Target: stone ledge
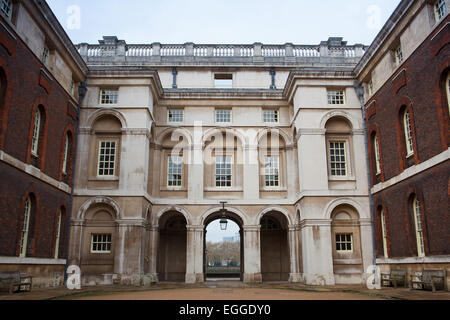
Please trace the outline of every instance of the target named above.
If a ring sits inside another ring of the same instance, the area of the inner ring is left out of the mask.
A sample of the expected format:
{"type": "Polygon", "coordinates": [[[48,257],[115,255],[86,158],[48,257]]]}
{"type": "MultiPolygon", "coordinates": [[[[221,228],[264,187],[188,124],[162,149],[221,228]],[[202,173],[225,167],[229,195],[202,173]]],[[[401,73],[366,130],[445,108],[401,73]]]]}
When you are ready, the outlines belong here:
{"type": "Polygon", "coordinates": [[[3,264],[11,264],[32,265],[65,265],[67,261],[66,259],[60,259],[38,258],[31,258],[9,257],[0,257],[0,265],[3,264]]]}

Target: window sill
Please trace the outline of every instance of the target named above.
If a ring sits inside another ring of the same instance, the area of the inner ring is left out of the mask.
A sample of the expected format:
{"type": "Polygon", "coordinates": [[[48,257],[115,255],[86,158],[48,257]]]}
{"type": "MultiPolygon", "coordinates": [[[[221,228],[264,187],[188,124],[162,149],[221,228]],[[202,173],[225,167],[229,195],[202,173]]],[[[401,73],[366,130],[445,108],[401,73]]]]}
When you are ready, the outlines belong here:
{"type": "Polygon", "coordinates": [[[243,190],[243,188],[239,187],[221,187],[223,188],[217,187],[208,187],[204,189],[204,191],[209,192],[242,192],[243,190]]]}
{"type": "Polygon", "coordinates": [[[171,187],[173,188],[167,187],[162,187],[161,186],[160,191],[171,191],[175,192],[179,191],[183,192],[187,191],[187,188],[181,187],[171,187]]]}
{"type": "Polygon", "coordinates": [[[93,177],[95,178],[90,178],[89,181],[119,181],[119,177],[93,177]]]}
{"type": "Polygon", "coordinates": [[[329,177],[329,179],[328,180],[332,182],[335,181],[345,181],[356,182],[356,177],[352,176],[348,177],[329,177]]]}
{"type": "Polygon", "coordinates": [[[283,187],[272,187],[274,188],[267,187],[263,187],[262,186],[261,191],[274,192],[286,192],[287,190],[287,188],[283,187]]]}
{"type": "Polygon", "coordinates": [[[411,153],[410,153],[406,155],[406,159],[408,159],[412,157],[413,155],[414,157],[414,152],[413,152],[411,153]]]}

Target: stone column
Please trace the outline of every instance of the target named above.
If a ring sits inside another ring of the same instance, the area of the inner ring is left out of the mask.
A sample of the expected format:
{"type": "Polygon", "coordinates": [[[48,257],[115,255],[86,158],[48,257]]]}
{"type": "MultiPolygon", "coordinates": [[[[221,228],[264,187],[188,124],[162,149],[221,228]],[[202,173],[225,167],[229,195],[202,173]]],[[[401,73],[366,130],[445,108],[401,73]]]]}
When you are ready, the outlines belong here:
{"type": "Polygon", "coordinates": [[[186,283],[193,283],[204,282],[203,259],[203,242],[204,226],[188,225],[187,228],[187,236],[186,269],[186,283]]]}
{"type": "Polygon", "coordinates": [[[261,264],[260,241],[260,225],[248,225],[243,227],[244,231],[244,283],[262,283],[261,264]]]}
{"type": "Polygon", "coordinates": [[[147,270],[148,270],[147,274],[150,282],[158,282],[157,263],[159,244],[159,226],[151,226],[147,231],[149,235],[148,240],[149,241],[148,245],[148,249],[147,258],[148,258],[147,265],[147,270]]]}
{"type": "Polygon", "coordinates": [[[256,145],[252,145],[244,147],[244,166],[243,170],[244,174],[244,179],[243,184],[244,188],[244,199],[252,199],[254,200],[259,199],[259,185],[260,187],[259,178],[258,149],[256,145]]]}
{"type": "Polygon", "coordinates": [[[298,225],[289,226],[288,236],[289,238],[290,262],[290,269],[289,282],[301,282],[300,265],[299,252],[298,233],[299,229],[298,225]]]}
{"type": "Polygon", "coordinates": [[[188,198],[191,200],[199,200],[203,199],[204,181],[204,167],[203,156],[202,133],[202,122],[194,122],[194,142],[189,154],[188,161],[189,168],[188,189],[188,198]]]}
{"type": "MultiPolygon", "coordinates": [[[[371,219],[360,219],[360,226],[361,248],[362,252],[363,272],[363,278],[364,284],[369,274],[367,274],[368,267],[374,264],[373,252],[374,250],[373,246],[374,246],[373,242],[372,233],[373,232],[372,227],[372,223],[371,219]]],[[[369,208],[366,209],[369,211],[369,208]]]]}
{"type": "Polygon", "coordinates": [[[306,284],[311,285],[335,285],[333,266],[331,232],[331,220],[306,220],[302,233],[303,274],[304,279],[306,284]]]}
{"type": "Polygon", "coordinates": [[[81,267],[82,246],[83,236],[83,220],[73,219],[71,221],[70,238],[70,242],[69,240],[70,245],[67,253],[68,261],[68,265],[75,265],[81,267]]]}
{"type": "Polygon", "coordinates": [[[286,149],[286,162],[287,170],[285,170],[286,178],[286,185],[288,192],[288,198],[291,199],[296,197],[298,193],[298,186],[297,188],[298,182],[298,163],[296,160],[296,156],[295,152],[297,151],[294,145],[289,145],[286,149]]]}

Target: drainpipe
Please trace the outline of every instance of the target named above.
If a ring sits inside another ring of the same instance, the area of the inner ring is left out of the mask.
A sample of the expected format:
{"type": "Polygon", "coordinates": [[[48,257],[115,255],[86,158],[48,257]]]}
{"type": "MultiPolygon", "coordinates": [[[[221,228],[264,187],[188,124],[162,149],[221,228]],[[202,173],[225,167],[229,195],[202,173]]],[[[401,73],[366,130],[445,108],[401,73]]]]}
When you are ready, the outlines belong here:
{"type": "MultiPolygon", "coordinates": [[[[369,164],[370,162],[368,146],[368,133],[366,119],[366,109],[364,103],[364,88],[355,80],[354,87],[360,102],[362,113],[363,121],[364,139],[365,149],[366,167],[368,187],[369,201],[370,209],[371,225],[372,231],[373,253],[373,266],[376,266],[376,255],[377,257],[376,248],[375,230],[374,223],[375,219],[374,218],[374,206],[373,197],[370,189],[371,183],[370,166],[369,164]]],[[[378,272],[375,272],[375,275],[373,284],[378,283],[379,279],[378,278],[378,272]]]]}
{"type": "Polygon", "coordinates": [[[64,283],[66,283],[68,275],[67,274],[67,269],[69,266],[69,248],[70,238],[71,222],[71,218],[73,202],[74,190],[75,174],[76,162],[77,158],[78,138],[79,126],[80,112],[81,106],[87,90],[85,81],[81,83],[78,89],[79,96],[78,99],[78,104],[76,114],[76,126],[73,140],[74,142],[74,146],[73,150],[75,150],[73,157],[72,164],[71,194],[70,195],[68,213],[67,211],[68,222],[66,232],[66,264],[64,268],[64,283]]]}

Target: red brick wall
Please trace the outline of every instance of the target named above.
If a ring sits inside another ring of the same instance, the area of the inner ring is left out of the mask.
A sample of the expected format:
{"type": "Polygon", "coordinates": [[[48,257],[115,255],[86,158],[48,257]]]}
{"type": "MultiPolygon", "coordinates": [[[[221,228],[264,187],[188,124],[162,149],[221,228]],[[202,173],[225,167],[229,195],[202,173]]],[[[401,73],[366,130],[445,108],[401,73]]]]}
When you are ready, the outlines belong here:
{"type": "MultiPolygon", "coordinates": [[[[388,180],[398,175],[409,167],[423,162],[443,152],[450,146],[449,131],[449,116],[444,81],[449,70],[450,52],[450,26],[445,24],[450,20],[448,16],[419,48],[408,58],[398,70],[367,103],[367,125],[369,129],[369,136],[378,135],[381,150],[382,166],[381,174],[377,176],[375,166],[373,140],[369,139],[369,151],[372,185],[388,180]],[[404,110],[410,110],[415,155],[406,159],[406,147],[401,116],[404,110]]],[[[388,231],[388,251],[390,257],[408,257],[417,255],[414,221],[412,210],[408,203],[408,198],[412,193],[416,193],[421,203],[426,255],[435,255],[450,254],[450,227],[449,186],[450,162],[447,161],[384,190],[374,195],[375,223],[377,255],[382,258],[383,252],[381,230],[378,207],[383,206],[386,212],[386,222],[388,231]]]]}
{"type": "MultiPolygon", "coordinates": [[[[20,39],[16,34],[16,39],[0,24],[0,78],[2,85],[0,92],[0,149],[19,160],[37,167],[45,174],[55,179],[71,185],[73,164],[75,130],[77,118],[72,115],[76,113],[76,103],[39,60],[20,39]],[[45,113],[45,121],[39,144],[39,160],[34,159],[31,155],[31,142],[35,113],[40,105],[45,113]],[[68,175],[62,175],[62,167],[65,136],[67,132],[71,133],[72,138],[68,162],[68,175]]],[[[19,256],[20,233],[23,222],[24,201],[31,192],[36,200],[36,208],[33,214],[34,222],[34,237],[28,257],[53,258],[56,232],[57,215],[63,206],[66,212],[63,219],[60,243],[60,257],[65,257],[66,231],[68,224],[68,211],[70,203],[70,195],[0,161],[0,256],[19,256]]],[[[9,25],[3,20],[4,26],[9,25]]]]}

